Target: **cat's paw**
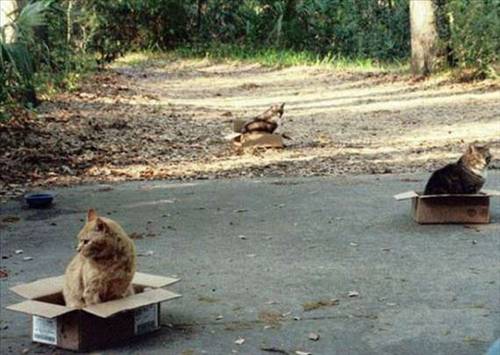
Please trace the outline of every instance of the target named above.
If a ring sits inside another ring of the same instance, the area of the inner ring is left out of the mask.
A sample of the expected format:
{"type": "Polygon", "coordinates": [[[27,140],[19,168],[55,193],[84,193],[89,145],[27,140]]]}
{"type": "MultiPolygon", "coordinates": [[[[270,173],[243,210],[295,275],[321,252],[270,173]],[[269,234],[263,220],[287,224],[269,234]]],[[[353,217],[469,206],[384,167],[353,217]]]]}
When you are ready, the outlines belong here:
{"type": "Polygon", "coordinates": [[[85,292],[83,296],[85,303],[87,306],[97,304],[102,302],[98,293],[96,292],[85,292]]]}
{"type": "Polygon", "coordinates": [[[67,307],[77,309],[81,309],[85,307],[85,304],[82,302],[68,302],[66,305],[67,307]]]}

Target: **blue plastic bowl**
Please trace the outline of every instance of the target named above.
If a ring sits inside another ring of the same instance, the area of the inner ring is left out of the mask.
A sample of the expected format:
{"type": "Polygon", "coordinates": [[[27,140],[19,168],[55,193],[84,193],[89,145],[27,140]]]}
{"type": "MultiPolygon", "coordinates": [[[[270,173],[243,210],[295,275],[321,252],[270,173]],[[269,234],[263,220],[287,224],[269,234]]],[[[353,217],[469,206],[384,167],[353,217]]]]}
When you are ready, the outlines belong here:
{"type": "Polygon", "coordinates": [[[55,194],[51,192],[44,192],[42,193],[30,193],[25,195],[25,200],[29,207],[32,208],[41,208],[50,206],[52,204],[55,194]]]}

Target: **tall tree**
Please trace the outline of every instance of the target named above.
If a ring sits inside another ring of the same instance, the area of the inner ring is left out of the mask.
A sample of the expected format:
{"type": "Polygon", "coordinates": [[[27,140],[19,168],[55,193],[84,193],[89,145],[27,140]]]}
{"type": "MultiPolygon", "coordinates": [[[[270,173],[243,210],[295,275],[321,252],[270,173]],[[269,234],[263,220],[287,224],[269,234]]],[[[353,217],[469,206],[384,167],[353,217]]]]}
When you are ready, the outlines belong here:
{"type": "Polygon", "coordinates": [[[434,4],[432,0],[410,0],[410,16],[411,38],[411,67],[413,75],[427,75],[431,73],[437,54],[437,43],[438,39],[434,4]]]}
{"type": "Polygon", "coordinates": [[[15,12],[17,9],[17,5],[16,0],[0,0],[0,28],[5,28],[5,39],[6,43],[12,42],[14,33],[13,29],[6,25],[10,25],[15,17],[15,12]]]}

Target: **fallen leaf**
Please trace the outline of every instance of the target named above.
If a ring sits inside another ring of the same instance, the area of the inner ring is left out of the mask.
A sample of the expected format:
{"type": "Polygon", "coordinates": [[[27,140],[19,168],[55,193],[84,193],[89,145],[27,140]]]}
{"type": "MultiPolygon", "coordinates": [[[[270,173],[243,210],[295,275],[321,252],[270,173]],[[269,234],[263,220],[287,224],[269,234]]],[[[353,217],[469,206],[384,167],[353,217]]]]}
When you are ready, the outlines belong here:
{"type": "Polygon", "coordinates": [[[139,239],[143,239],[143,237],[140,233],[134,232],[130,233],[129,236],[130,238],[135,240],[139,239]]]}
{"type": "Polygon", "coordinates": [[[476,232],[480,232],[481,230],[478,226],[474,225],[464,225],[463,227],[467,229],[472,229],[476,231],[476,232]]]}
{"type": "Polygon", "coordinates": [[[280,326],[280,322],[284,320],[283,318],[284,318],[282,314],[280,314],[280,312],[269,310],[261,310],[258,315],[258,319],[263,322],[272,327],[276,327],[280,326]]]}
{"type": "Polygon", "coordinates": [[[274,347],[261,347],[260,349],[265,352],[269,352],[276,353],[284,354],[288,355],[290,353],[286,351],[285,350],[274,347]]]}
{"type": "Polygon", "coordinates": [[[199,302],[202,302],[211,304],[219,302],[219,300],[215,298],[208,296],[199,296],[198,299],[199,302]]]}
{"type": "Polygon", "coordinates": [[[319,334],[311,332],[311,333],[308,334],[308,339],[315,341],[318,341],[320,338],[319,334]]]}
{"type": "Polygon", "coordinates": [[[150,250],[144,253],[137,253],[137,256],[145,256],[147,257],[152,256],[154,255],[154,251],[150,250]]]}
{"type": "Polygon", "coordinates": [[[238,345],[242,345],[245,341],[245,339],[241,337],[237,339],[234,343],[238,345]]]}
{"type": "Polygon", "coordinates": [[[0,279],[2,278],[6,278],[8,277],[8,273],[5,271],[1,269],[0,270],[0,279]]]}
{"type": "Polygon", "coordinates": [[[7,216],[3,218],[2,221],[6,223],[14,223],[19,221],[20,219],[19,217],[15,216],[7,216]]]}
{"type": "Polygon", "coordinates": [[[317,301],[307,302],[303,304],[303,308],[304,312],[306,312],[325,307],[329,307],[338,305],[339,301],[338,299],[331,299],[329,300],[321,300],[317,301]]]}

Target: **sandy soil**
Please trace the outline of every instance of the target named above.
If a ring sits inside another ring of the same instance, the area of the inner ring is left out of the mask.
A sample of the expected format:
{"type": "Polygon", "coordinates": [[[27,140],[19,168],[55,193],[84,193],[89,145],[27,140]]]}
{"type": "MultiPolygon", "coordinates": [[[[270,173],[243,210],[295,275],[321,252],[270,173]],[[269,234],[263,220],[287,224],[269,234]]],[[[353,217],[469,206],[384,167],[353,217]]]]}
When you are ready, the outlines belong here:
{"type": "Polygon", "coordinates": [[[298,176],[429,171],[440,165],[457,159],[468,142],[490,142],[494,158],[492,169],[500,169],[500,82],[491,80],[475,83],[457,84],[442,78],[416,81],[407,76],[377,72],[341,72],[319,67],[268,68],[253,64],[218,64],[203,60],[156,61],[134,66],[121,62],[87,80],[77,92],[58,95],[40,107],[38,117],[24,117],[0,126],[3,191],[4,195],[23,192],[26,187],[76,183],[84,181],[109,181],[139,179],[187,179],[249,176],[298,176]],[[231,121],[236,118],[251,118],[275,103],[286,102],[285,114],[279,130],[293,138],[283,150],[237,152],[223,137],[231,132],[231,121]]]}

